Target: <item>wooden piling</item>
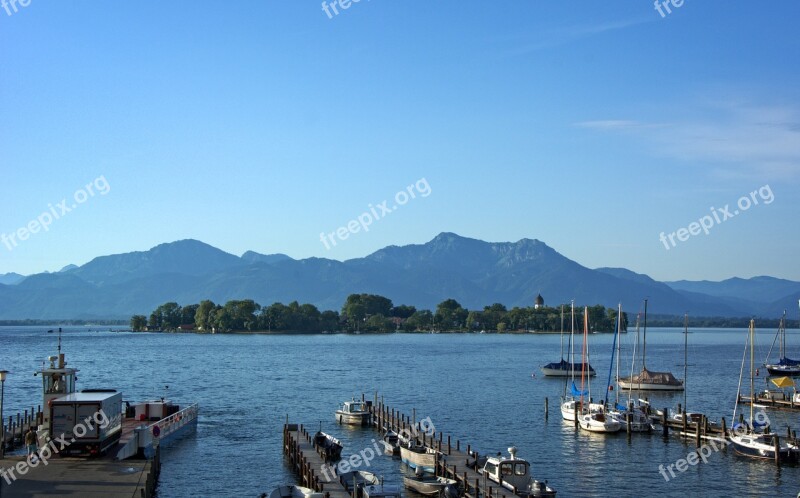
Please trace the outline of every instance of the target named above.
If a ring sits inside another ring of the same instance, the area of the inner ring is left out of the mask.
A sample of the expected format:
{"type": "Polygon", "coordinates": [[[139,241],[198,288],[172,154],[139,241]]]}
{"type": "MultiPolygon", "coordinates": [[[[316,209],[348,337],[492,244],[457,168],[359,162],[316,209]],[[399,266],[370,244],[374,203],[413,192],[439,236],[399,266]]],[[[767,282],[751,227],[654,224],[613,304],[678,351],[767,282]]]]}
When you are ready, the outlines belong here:
{"type": "Polygon", "coordinates": [[[663,435],[664,437],[668,437],[669,425],[668,427],[667,418],[668,408],[664,408],[663,412],[662,413],[662,419],[663,435]]]}
{"type": "Polygon", "coordinates": [[[546,396],[544,399],[544,412],[545,420],[549,419],[548,418],[548,399],[546,396]]]}

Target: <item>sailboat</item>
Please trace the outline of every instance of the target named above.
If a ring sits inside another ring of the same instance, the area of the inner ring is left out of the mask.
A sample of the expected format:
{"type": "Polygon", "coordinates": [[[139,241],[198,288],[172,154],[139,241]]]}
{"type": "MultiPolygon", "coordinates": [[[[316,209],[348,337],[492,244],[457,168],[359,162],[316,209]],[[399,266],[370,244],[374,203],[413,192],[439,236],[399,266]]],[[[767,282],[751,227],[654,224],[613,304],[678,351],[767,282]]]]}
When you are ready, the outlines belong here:
{"type": "MultiPolygon", "coordinates": [[[[567,362],[564,358],[563,335],[564,337],[564,310],[562,304],[561,309],[561,357],[560,361],[547,364],[541,368],[543,375],[551,377],[574,377],[575,371],[580,371],[584,365],[576,365],[573,357],[572,362],[567,362]]],[[[593,376],[597,374],[591,365],[586,365],[590,375],[593,376]]],[[[574,332],[574,326],[570,336],[568,348],[571,346],[574,332]]]]}
{"type": "MultiPolygon", "coordinates": [[[[603,405],[591,403],[591,380],[587,376],[584,368],[581,377],[581,395],[580,402],[581,414],[578,420],[581,429],[591,432],[600,433],[612,433],[617,432],[622,428],[622,424],[617,420],[605,413],[603,405]],[[584,409],[586,405],[583,400],[583,388],[585,379],[588,385],[589,404],[588,411],[584,409]]],[[[584,365],[588,364],[589,351],[588,346],[588,307],[585,307],[584,314],[584,337],[582,359],[584,365]]]]}
{"type": "MultiPolygon", "coordinates": [[[[797,445],[788,443],[776,444],[774,439],[777,435],[769,433],[769,425],[763,426],[754,419],[754,405],[751,401],[749,424],[735,423],[731,431],[730,440],[734,450],[737,454],[753,458],[776,460],[776,449],[778,453],[778,460],[782,462],[796,462],[800,456],[800,449],[797,445]]],[[[748,344],[750,349],[750,399],[754,398],[754,375],[755,371],[754,358],[754,338],[755,330],[754,319],[750,320],[748,339],[743,357],[736,402],[732,420],[736,421],[736,412],[741,390],[741,383],[748,344]]]]}
{"type": "Polygon", "coordinates": [[[618,380],[618,384],[621,389],[631,390],[631,389],[651,391],[684,391],[684,386],[683,381],[677,379],[669,372],[658,372],[648,370],[646,366],[646,348],[647,306],[648,300],[644,299],[644,306],[643,350],[642,359],[642,368],[641,372],[618,380]]]}
{"type": "MultiPolygon", "coordinates": [[[[626,426],[630,416],[630,422],[631,432],[650,432],[653,428],[651,421],[642,408],[634,406],[631,396],[630,390],[627,405],[621,405],[619,402],[619,388],[615,392],[615,401],[614,408],[608,411],[608,415],[626,426]]],[[[612,347],[612,365],[614,365],[614,346],[616,346],[616,379],[619,383],[620,375],[619,371],[620,357],[620,346],[619,335],[621,331],[621,323],[622,313],[621,304],[618,305],[617,326],[615,331],[614,344],[612,347]]],[[[608,393],[613,387],[611,383],[611,365],[609,371],[609,377],[604,405],[608,407],[608,393]]]]}
{"type": "MultiPolygon", "coordinates": [[[[786,356],[785,348],[786,322],[786,312],[784,311],[776,337],[779,341],[780,357],[778,363],[764,363],[770,375],[779,376],[800,376],[800,361],[791,359],[786,356]]],[[[800,299],[798,303],[800,308],[800,299]]]]}
{"type": "MultiPolygon", "coordinates": [[[[577,403],[574,397],[582,395],[575,385],[575,371],[573,367],[569,372],[571,378],[570,395],[567,397],[567,382],[565,379],[564,394],[562,400],[561,407],[562,419],[570,421],[574,420],[577,403]]],[[[571,320],[570,345],[570,359],[574,361],[574,320],[574,301],[572,301],[570,314],[571,320]]]]}

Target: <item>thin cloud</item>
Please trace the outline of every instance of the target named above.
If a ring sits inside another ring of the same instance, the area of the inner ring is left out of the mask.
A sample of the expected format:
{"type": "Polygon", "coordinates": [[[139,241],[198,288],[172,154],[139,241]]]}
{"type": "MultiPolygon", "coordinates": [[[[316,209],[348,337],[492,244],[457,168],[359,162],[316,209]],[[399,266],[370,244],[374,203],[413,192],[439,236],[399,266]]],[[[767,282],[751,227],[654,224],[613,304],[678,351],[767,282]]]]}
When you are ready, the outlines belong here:
{"type": "Polygon", "coordinates": [[[557,28],[540,33],[537,40],[523,44],[510,54],[515,56],[528,54],[537,51],[571,43],[580,40],[603,34],[608,32],[620,30],[654,21],[650,18],[646,19],[636,19],[613,21],[599,24],[589,25],[576,25],[557,28]]]}
{"type": "Polygon", "coordinates": [[[800,176],[800,130],[797,125],[800,120],[800,110],[790,107],[776,107],[730,104],[713,108],[705,118],[688,121],[658,124],[629,120],[599,120],[576,123],[575,126],[605,132],[631,132],[641,141],[649,144],[656,153],[684,161],[711,163],[713,176],[732,179],[757,176],[766,176],[782,178],[794,178],[800,176]],[[657,132],[648,129],[655,127],[662,128],[657,132]]]}

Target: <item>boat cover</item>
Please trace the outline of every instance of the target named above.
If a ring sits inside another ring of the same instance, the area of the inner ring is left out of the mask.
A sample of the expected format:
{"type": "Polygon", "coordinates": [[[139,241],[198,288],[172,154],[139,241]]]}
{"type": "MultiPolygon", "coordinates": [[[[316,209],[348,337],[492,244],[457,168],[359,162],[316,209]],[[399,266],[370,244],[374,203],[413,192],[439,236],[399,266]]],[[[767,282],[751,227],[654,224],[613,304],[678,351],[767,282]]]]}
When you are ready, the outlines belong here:
{"type": "Polygon", "coordinates": [[[669,372],[660,372],[650,371],[645,368],[638,374],[631,376],[630,379],[625,379],[632,384],[652,384],[678,386],[683,384],[678,380],[669,372]]]}
{"type": "Polygon", "coordinates": [[[574,380],[571,385],[571,392],[572,396],[586,396],[588,395],[588,391],[580,391],[576,386],[574,380]]]}

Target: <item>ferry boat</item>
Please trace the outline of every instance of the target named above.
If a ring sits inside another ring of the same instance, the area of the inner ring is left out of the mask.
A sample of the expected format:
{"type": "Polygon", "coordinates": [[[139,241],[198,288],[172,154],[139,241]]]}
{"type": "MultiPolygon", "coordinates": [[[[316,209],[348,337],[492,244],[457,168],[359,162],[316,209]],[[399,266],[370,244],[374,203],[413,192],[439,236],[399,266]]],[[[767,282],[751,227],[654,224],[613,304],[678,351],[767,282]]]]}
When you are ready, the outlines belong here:
{"type": "Polygon", "coordinates": [[[354,399],[350,401],[345,401],[340,409],[335,411],[336,420],[341,424],[365,426],[369,424],[371,414],[370,413],[367,402],[363,401],[357,401],[354,399]]]}
{"type": "Polygon", "coordinates": [[[78,369],[69,367],[61,350],[61,329],[59,329],[58,354],[47,358],[40,369],[34,372],[34,376],[42,376],[42,422],[36,430],[40,443],[59,436],[71,443],[58,453],[81,456],[97,456],[108,454],[119,460],[136,456],[150,458],[154,455],[157,446],[166,444],[186,432],[196,427],[198,410],[197,403],[183,408],[164,398],[157,400],[137,403],[123,402],[122,393],[112,389],[85,389],[77,392],[76,385],[78,369]]]}
{"type": "Polygon", "coordinates": [[[510,457],[506,458],[500,456],[488,458],[481,472],[489,479],[512,491],[516,491],[517,495],[524,498],[555,498],[557,491],[549,486],[546,481],[542,482],[532,478],[530,474],[530,464],[526,460],[516,457],[517,449],[511,446],[508,450],[510,457]]]}

